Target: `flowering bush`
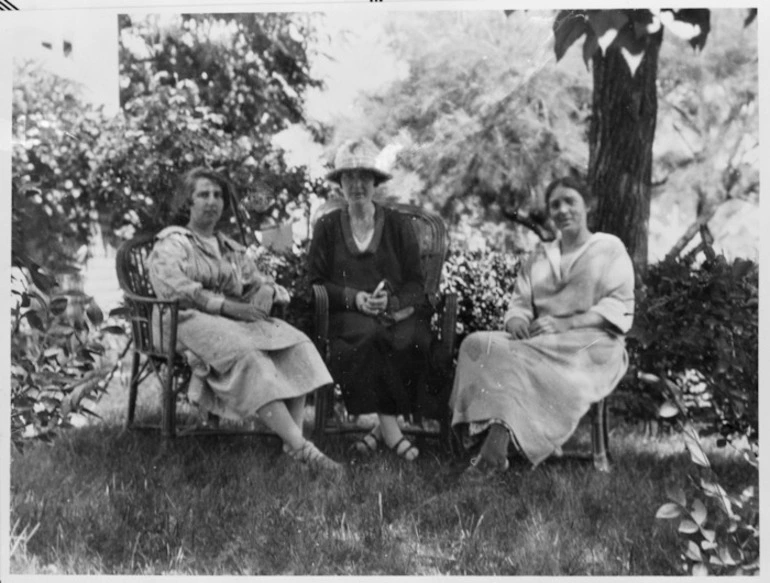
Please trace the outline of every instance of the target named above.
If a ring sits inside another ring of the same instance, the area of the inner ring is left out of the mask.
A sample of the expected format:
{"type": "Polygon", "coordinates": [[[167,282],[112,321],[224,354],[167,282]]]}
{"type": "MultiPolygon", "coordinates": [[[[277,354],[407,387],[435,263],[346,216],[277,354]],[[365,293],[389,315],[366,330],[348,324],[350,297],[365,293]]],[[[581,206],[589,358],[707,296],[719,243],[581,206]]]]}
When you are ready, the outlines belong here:
{"type": "Polygon", "coordinates": [[[502,330],[502,318],[506,310],[520,264],[520,256],[497,251],[485,252],[477,251],[465,252],[454,247],[445,261],[440,289],[442,293],[455,292],[458,296],[458,316],[457,321],[458,347],[463,338],[472,332],[480,330],[502,330]]]}

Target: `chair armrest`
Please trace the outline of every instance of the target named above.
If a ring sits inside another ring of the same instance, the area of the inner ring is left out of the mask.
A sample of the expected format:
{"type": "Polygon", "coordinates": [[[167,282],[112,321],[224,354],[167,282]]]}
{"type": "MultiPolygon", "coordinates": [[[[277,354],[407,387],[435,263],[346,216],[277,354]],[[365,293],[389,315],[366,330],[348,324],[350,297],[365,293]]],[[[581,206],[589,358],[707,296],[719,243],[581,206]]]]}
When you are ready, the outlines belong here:
{"type": "Polygon", "coordinates": [[[128,290],[123,290],[129,315],[135,347],[139,351],[145,354],[173,360],[176,342],[179,306],[179,300],[164,300],[153,297],[139,295],[128,290]],[[159,313],[157,317],[161,319],[168,313],[167,327],[158,325],[160,320],[154,321],[153,314],[157,305],[159,313]]]}
{"type": "Polygon", "coordinates": [[[327,363],[329,356],[328,352],[329,314],[329,302],[327,290],[324,286],[315,283],[312,287],[312,299],[314,314],[314,335],[313,340],[319,352],[327,363]]]}
{"type": "Polygon", "coordinates": [[[440,333],[439,345],[435,354],[435,360],[434,364],[442,371],[449,371],[452,367],[455,349],[457,333],[456,329],[458,312],[458,298],[457,294],[452,292],[440,297],[437,309],[439,319],[440,333]]]}
{"type": "Polygon", "coordinates": [[[176,305],[178,310],[178,300],[164,300],[154,297],[139,295],[125,289],[121,291],[126,299],[140,304],[172,306],[176,305]]]}

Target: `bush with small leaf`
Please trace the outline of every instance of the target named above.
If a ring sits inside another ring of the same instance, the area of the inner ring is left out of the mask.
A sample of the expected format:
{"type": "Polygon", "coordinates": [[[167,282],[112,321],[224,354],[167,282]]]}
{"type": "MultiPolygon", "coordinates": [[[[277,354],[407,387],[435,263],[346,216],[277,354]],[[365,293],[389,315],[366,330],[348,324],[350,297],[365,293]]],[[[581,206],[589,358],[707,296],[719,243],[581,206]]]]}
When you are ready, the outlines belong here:
{"type": "Polygon", "coordinates": [[[56,280],[34,263],[23,267],[16,265],[12,271],[11,349],[11,435],[13,444],[20,449],[28,438],[49,439],[60,429],[69,426],[71,413],[81,413],[97,416],[86,404],[104,392],[121,360],[109,353],[109,342],[104,335],[125,334],[123,327],[105,324],[102,312],[90,298],[57,293],[56,280]]]}
{"type": "MultiPolygon", "coordinates": [[[[746,487],[739,495],[730,494],[720,483],[719,477],[711,465],[698,432],[689,416],[687,408],[682,399],[682,393],[675,384],[668,382],[667,399],[659,409],[660,415],[674,421],[683,438],[686,449],[694,466],[688,496],[682,487],[671,487],[667,489],[668,501],[658,508],[656,518],[677,521],[677,530],[682,536],[682,556],[684,570],[698,576],[711,574],[724,575],[743,575],[759,573],[759,502],[757,489],[753,486],[746,487]]],[[[758,470],[757,444],[745,439],[734,438],[730,445],[738,451],[747,464],[758,470]]]]}
{"type": "MultiPolygon", "coordinates": [[[[745,435],[755,443],[758,438],[758,265],[740,258],[729,263],[722,255],[694,267],[685,259],[666,260],[649,268],[641,288],[637,290],[635,320],[627,341],[632,371],[650,373],[676,385],[681,392],[683,405],[706,430],[721,433],[724,443],[733,436],[745,435]]],[[[665,399],[665,392],[659,384],[639,382],[625,387],[616,393],[615,405],[631,418],[654,418],[658,408],[665,399]]]]}

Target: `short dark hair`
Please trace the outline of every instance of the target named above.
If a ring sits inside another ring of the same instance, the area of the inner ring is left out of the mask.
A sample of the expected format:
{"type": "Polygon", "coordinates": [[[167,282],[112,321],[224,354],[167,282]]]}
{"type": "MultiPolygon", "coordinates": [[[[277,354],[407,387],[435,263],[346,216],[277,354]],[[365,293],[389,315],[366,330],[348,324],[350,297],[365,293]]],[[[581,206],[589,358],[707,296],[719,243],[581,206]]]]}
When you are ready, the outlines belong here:
{"type": "Polygon", "coordinates": [[[593,199],[587,186],[582,180],[572,176],[566,176],[553,180],[547,187],[545,193],[545,203],[546,209],[548,209],[550,198],[556,188],[561,187],[572,189],[579,193],[587,208],[591,206],[593,199]]]}
{"type": "Polygon", "coordinates": [[[223,201],[224,205],[223,212],[223,217],[229,209],[231,204],[232,188],[229,182],[223,176],[212,169],[205,167],[195,167],[182,175],[177,189],[171,203],[171,208],[172,214],[176,220],[173,222],[186,223],[189,219],[189,209],[193,192],[194,192],[196,184],[199,179],[208,179],[215,183],[222,189],[223,201]]]}

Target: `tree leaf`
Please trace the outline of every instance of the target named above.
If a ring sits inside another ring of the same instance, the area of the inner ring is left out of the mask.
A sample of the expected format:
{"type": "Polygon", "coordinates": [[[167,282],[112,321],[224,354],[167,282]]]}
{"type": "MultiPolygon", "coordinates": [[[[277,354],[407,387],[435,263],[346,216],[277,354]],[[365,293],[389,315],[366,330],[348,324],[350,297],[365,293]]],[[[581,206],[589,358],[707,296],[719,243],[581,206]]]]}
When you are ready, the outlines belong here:
{"type": "Polygon", "coordinates": [[[125,306],[119,306],[119,307],[112,309],[107,316],[112,317],[124,317],[130,315],[130,310],[125,306]]]}
{"type": "Polygon", "coordinates": [[[669,401],[666,401],[659,407],[658,412],[658,416],[662,418],[669,418],[674,417],[679,414],[679,411],[675,404],[669,401]]]}
{"type": "Polygon", "coordinates": [[[91,322],[96,326],[101,325],[104,321],[104,316],[102,311],[96,303],[92,302],[86,309],[86,313],[91,322]]]}
{"type": "Polygon", "coordinates": [[[734,520],[735,515],[732,508],[732,504],[724,489],[720,484],[701,479],[701,488],[707,496],[717,499],[720,503],[725,512],[731,520],[734,520]]]}
{"type": "Polygon", "coordinates": [[[699,527],[703,525],[707,517],[707,510],[705,506],[701,500],[696,498],[693,502],[693,506],[691,514],[692,517],[699,527]]]}
{"type": "Polygon", "coordinates": [[[746,27],[750,25],[756,18],[758,9],[756,8],[750,8],[744,21],[744,27],[746,27]]]}
{"type": "Polygon", "coordinates": [[[666,29],[684,40],[688,40],[692,47],[701,50],[705,44],[710,28],[710,10],[706,9],[687,9],[673,10],[667,9],[661,11],[660,18],[666,29]]]}
{"type": "Polygon", "coordinates": [[[619,34],[621,28],[628,22],[628,17],[623,11],[615,10],[593,10],[588,13],[589,23],[596,35],[598,44],[604,55],[607,49],[619,34]]]}
{"type": "Polygon", "coordinates": [[[693,541],[688,541],[687,549],[684,555],[691,560],[698,562],[703,562],[702,554],[698,545],[693,541]]]}
{"type": "Polygon", "coordinates": [[[696,523],[689,519],[685,518],[679,523],[678,531],[683,533],[690,534],[694,533],[699,531],[699,527],[696,523]]]}
{"type": "Polygon", "coordinates": [[[671,519],[679,517],[682,513],[682,508],[678,504],[672,503],[665,503],[659,507],[656,513],[655,518],[660,519],[671,519]]]}
{"type": "Polygon", "coordinates": [[[704,543],[707,542],[716,545],[715,540],[716,533],[715,530],[705,529],[701,528],[701,534],[703,535],[705,540],[704,543]]]}
{"type": "Polygon", "coordinates": [[[660,378],[656,375],[649,373],[638,373],[638,379],[643,382],[649,384],[657,384],[660,382],[660,378]]]}
{"type": "Polygon", "coordinates": [[[44,325],[39,315],[34,311],[27,311],[24,315],[27,319],[30,325],[37,330],[44,331],[44,325]]]}
{"type": "Polygon", "coordinates": [[[736,562],[731,555],[729,549],[725,546],[719,547],[718,555],[720,559],[725,565],[732,566],[736,565],[736,562]]]}
{"type": "Polygon", "coordinates": [[[125,335],[126,333],[125,329],[119,326],[105,326],[107,327],[101,328],[101,332],[108,333],[108,334],[125,335]]]}
{"type": "Polygon", "coordinates": [[[697,563],[699,564],[694,565],[692,569],[692,575],[698,577],[704,577],[709,574],[708,569],[705,564],[701,563],[697,563]]]}
{"type": "Polygon", "coordinates": [[[53,276],[37,264],[33,262],[28,264],[29,272],[34,284],[44,293],[49,293],[52,288],[56,286],[57,282],[53,276]]]}
{"type": "Polygon", "coordinates": [[[60,324],[55,324],[50,327],[48,331],[50,335],[64,337],[72,335],[76,330],[71,326],[60,324]]]}
{"type": "Polygon", "coordinates": [[[676,487],[675,489],[667,487],[666,492],[668,498],[682,507],[686,507],[686,499],[684,491],[681,487],[676,487]]]}
{"type": "Polygon", "coordinates": [[[56,315],[60,315],[65,312],[68,304],[68,297],[57,297],[52,300],[49,307],[52,314],[56,315]]]}
{"type": "Polygon", "coordinates": [[[587,15],[585,11],[581,10],[562,10],[557,15],[554,21],[553,27],[554,41],[554,49],[557,62],[561,59],[572,44],[588,31],[587,15]]]}
{"type": "Polygon", "coordinates": [[[694,463],[703,467],[710,467],[710,463],[700,443],[698,436],[691,423],[688,422],[683,429],[683,434],[686,446],[689,451],[691,459],[694,463]]]}
{"type": "Polygon", "coordinates": [[[586,67],[589,67],[594,56],[599,49],[598,41],[596,35],[593,30],[589,27],[586,33],[586,37],[583,44],[583,59],[586,67]]]}

